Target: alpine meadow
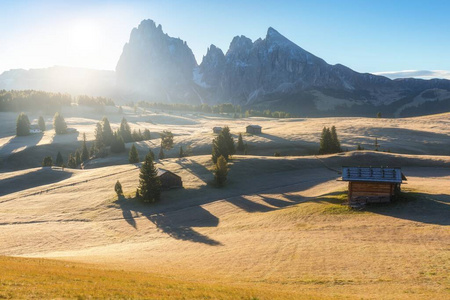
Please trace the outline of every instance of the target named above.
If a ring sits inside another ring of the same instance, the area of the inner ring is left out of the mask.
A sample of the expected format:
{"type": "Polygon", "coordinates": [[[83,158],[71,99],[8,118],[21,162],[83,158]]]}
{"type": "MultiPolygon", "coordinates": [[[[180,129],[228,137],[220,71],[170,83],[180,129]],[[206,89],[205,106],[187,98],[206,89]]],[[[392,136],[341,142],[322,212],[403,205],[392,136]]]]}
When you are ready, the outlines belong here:
{"type": "Polygon", "coordinates": [[[141,1],[18,1],[0,4],[5,15],[0,22],[0,123],[0,299],[447,299],[450,294],[450,42],[442,39],[442,31],[450,5],[441,1],[366,1],[346,0],[338,2],[288,1],[169,2],[141,1]]]}

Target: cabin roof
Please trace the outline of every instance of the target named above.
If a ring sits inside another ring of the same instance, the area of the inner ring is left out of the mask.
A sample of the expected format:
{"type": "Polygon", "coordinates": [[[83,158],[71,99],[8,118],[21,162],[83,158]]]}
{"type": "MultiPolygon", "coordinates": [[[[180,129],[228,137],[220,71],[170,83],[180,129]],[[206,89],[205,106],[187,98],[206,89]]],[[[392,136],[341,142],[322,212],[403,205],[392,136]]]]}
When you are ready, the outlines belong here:
{"type": "Polygon", "coordinates": [[[402,183],[402,180],[407,180],[401,171],[401,168],[395,167],[352,167],[342,166],[342,181],[354,181],[377,182],[402,183]]]}
{"type": "Polygon", "coordinates": [[[157,171],[157,176],[161,176],[167,173],[168,174],[175,175],[173,176],[179,177],[181,177],[177,175],[170,171],[164,169],[160,169],[160,167],[157,171]]]}
{"type": "Polygon", "coordinates": [[[258,125],[248,125],[247,128],[249,127],[253,128],[257,128],[261,129],[262,127],[258,125]]]}

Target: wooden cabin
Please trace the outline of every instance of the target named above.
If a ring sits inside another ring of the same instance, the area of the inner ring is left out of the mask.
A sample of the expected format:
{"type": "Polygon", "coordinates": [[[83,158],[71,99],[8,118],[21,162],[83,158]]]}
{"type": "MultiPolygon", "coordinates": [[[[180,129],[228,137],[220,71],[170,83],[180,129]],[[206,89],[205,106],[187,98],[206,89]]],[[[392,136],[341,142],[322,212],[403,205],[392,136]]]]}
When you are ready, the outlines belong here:
{"type": "Polygon", "coordinates": [[[370,203],[375,203],[390,202],[395,194],[400,191],[401,184],[406,178],[402,173],[400,168],[366,167],[342,167],[342,181],[348,181],[348,201],[350,205],[358,205],[370,203]]]}
{"type": "Polygon", "coordinates": [[[262,130],[262,127],[258,125],[249,125],[246,127],[246,131],[247,133],[256,134],[261,134],[262,130]]]}
{"type": "Polygon", "coordinates": [[[220,134],[222,130],[222,127],[213,127],[213,133],[216,134],[220,134]]]}
{"type": "Polygon", "coordinates": [[[165,190],[176,188],[182,188],[183,186],[181,177],[167,170],[162,169],[158,169],[157,176],[161,179],[162,189],[165,190]]]}

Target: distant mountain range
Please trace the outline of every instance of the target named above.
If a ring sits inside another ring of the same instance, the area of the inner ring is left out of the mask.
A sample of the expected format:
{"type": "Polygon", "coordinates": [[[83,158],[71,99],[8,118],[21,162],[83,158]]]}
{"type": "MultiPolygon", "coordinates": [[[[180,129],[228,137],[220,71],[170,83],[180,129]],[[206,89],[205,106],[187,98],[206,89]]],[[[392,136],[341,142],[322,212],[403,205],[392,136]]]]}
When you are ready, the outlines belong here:
{"type": "MultiPolygon", "coordinates": [[[[232,40],[228,51],[224,54],[222,50],[212,44],[198,66],[192,51],[184,41],[169,36],[163,32],[161,25],[157,26],[152,20],[145,20],[137,27],[132,30],[129,41],[125,46],[116,67],[115,78],[113,72],[97,71],[88,72],[91,80],[75,80],[73,85],[82,86],[83,93],[105,93],[117,100],[145,100],[155,102],[180,102],[197,104],[202,103],[233,103],[248,108],[282,110],[305,116],[342,115],[365,115],[372,116],[379,112],[386,116],[409,116],[450,111],[450,80],[440,79],[423,80],[410,78],[392,80],[386,77],[365,73],[358,73],[343,65],[330,65],[320,58],[308,52],[292,42],[273,28],[269,28],[265,38],[253,41],[243,36],[237,36],[232,40]]],[[[59,79],[48,75],[52,68],[40,70],[14,70],[0,74],[0,88],[28,88],[48,90],[59,79]]],[[[59,89],[72,88],[69,92],[78,91],[67,82],[56,84],[59,89]]],[[[59,71],[71,73],[69,69],[59,71]]]]}

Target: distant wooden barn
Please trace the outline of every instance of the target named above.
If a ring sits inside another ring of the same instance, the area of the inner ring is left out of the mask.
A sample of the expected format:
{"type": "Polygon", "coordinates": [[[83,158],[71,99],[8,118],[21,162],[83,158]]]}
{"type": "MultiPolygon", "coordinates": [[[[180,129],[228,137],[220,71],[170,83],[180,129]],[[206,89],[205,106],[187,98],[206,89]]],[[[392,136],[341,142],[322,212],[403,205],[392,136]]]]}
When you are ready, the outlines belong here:
{"type": "Polygon", "coordinates": [[[167,170],[162,169],[158,169],[158,170],[157,174],[161,181],[162,185],[162,189],[165,190],[176,188],[182,188],[183,186],[181,177],[167,170]]]}
{"type": "Polygon", "coordinates": [[[262,130],[262,127],[258,125],[249,125],[246,127],[246,131],[247,133],[256,134],[261,134],[262,130]]]}
{"type": "Polygon", "coordinates": [[[392,200],[393,196],[400,191],[401,184],[406,178],[402,173],[400,168],[367,167],[366,167],[342,167],[342,181],[348,181],[348,200],[350,205],[358,205],[372,203],[388,202],[392,200]]]}
{"type": "Polygon", "coordinates": [[[220,134],[222,130],[222,127],[213,127],[213,133],[218,134],[220,134]]]}

